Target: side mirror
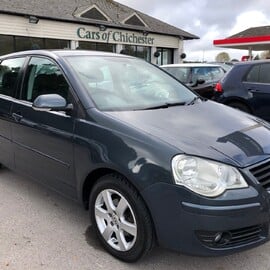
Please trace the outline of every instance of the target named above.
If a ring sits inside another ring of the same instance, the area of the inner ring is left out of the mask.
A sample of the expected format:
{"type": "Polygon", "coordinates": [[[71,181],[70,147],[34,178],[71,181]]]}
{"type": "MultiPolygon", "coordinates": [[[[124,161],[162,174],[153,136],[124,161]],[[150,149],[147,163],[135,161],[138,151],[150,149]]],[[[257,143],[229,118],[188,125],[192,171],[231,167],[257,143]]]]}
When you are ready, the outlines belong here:
{"type": "Polygon", "coordinates": [[[73,105],[71,104],[68,105],[66,100],[61,96],[57,94],[44,94],[46,95],[41,95],[36,98],[33,103],[32,108],[37,111],[68,111],[73,109],[73,105]]]}
{"type": "Polygon", "coordinates": [[[206,83],[205,82],[205,80],[203,79],[198,79],[197,81],[197,85],[200,84],[206,83]]]}
{"type": "Polygon", "coordinates": [[[205,82],[205,80],[201,78],[196,79],[194,78],[193,77],[193,81],[190,82],[190,86],[192,87],[196,87],[200,84],[206,83],[205,82]]]}

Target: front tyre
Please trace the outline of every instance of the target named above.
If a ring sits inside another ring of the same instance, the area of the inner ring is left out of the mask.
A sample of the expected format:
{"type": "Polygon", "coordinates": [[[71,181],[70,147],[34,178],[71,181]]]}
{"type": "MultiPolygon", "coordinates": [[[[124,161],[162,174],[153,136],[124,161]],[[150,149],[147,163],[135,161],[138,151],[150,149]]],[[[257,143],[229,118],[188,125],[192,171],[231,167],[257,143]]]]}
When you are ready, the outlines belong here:
{"type": "Polygon", "coordinates": [[[151,249],[154,241],[154,237],[151,219],[143,201],[134,187],[130,185],[126,179],[120,176],[112,174],[101,178],[93,188],[90,196],[89,205],[91,221],[96,232],[102,244],[107,251],[119,259],[128,262],[133,262],[139,259],[151,249]]]}

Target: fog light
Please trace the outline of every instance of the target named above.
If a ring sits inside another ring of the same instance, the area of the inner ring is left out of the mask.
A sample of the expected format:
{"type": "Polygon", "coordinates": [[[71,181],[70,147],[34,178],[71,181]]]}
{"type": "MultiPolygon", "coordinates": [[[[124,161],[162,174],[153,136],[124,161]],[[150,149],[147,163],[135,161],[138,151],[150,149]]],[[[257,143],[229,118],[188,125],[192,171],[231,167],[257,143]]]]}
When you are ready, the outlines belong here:
{"type": "Polygon", "coordinates": [[[215,245],[223,246],[230,242],[231,238],[231,233],[229,232],[219,232],[215,235],[214,240],[215,245]]]}
{"type": "Polygon", "coordinates": [[[196,233],[200,241],[203,242],[204,245],[209,246],[215,248],[221,248],[227,245],[231,241],[232,237],[232,235],[230,231],[223,231],[225,232],[218,231],[220,232],[214,231],[216,232],[210,231],[197,231],[196,233]]]}
{"type": "Polygon", "coordinates": [[[224,233],[220,232],[218,233],[217,233],[214,239],[214,242],[217,243],[222,239],[222,234],[224,233]]]}

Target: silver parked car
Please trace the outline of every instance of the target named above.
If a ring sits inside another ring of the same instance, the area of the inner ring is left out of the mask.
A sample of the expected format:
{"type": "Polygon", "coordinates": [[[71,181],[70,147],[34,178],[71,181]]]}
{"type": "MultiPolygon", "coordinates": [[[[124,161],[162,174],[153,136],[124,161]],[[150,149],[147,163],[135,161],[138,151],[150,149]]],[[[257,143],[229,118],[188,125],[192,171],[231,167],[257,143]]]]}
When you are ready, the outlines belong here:
{"type": "Polygon", "coordinates": [[[169,73],[180,81],[185,84],[189,87],[194,90],[199,94],[204,97],[210,99],[214,96],[214,88],[217,82],[223,77],[226,72],[224,68],[219,65],[215,64],[197,63],[187,63],[185,64],[178,64],[164,65],[160,67],[169,73]]]}

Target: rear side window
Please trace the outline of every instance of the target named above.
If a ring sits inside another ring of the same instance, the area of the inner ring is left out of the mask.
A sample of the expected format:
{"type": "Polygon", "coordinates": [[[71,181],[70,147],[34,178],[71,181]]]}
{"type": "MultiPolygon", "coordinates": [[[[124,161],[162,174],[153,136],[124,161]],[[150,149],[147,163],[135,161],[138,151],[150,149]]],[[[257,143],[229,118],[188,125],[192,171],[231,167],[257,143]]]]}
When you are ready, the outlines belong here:
{"type": "Polygon", "coordinates": [[[206,83],[207,82],[217,81],[223,77],[225,73],[222,68],[216,67],[195,67],[193,70],[192,78],[192,82],[196,83],[195,82],[199,79],[203,79],[206,83]]]}
{"type": "Polygon", "coordinates": [[[264,83],[270,83],[270,75],[269,77],[270,71],[270,64],[262,64],[260,67],[259,82],[264,83]]]}
{"type": "Polygon", "coordinates": [[[270,70],[270,64],[259,64],[261,65],[257,65],[253,66],[249,72],[246,77],[246,81],[250,82],[263,83],[270,83],[270,76],[269,78],[270,70]]]}
{"type": "Polygon", "coordinates": [[[256,65],[252,67],[246,77],[246,81],[249,82],[259,82],[259,75],[260,69],[260,65],[256,65]]]}
{"type": "Polygon", "coordinates": [[[189,81],[188,82],[190,72],[190,68],[186,67],[161,67],[176,78],[180,81],[184,83],[188,83],[189,81]]]}
{"type": "Polygon", "coordinates": [[[24,63],[25,59],[26,58],[13,58],[15,59],[11,59],[3,60],[0,66],[0,94],[6,95],[8,96],[15,97],[16,87],[19,74],[20,71],[24,63]]]}

